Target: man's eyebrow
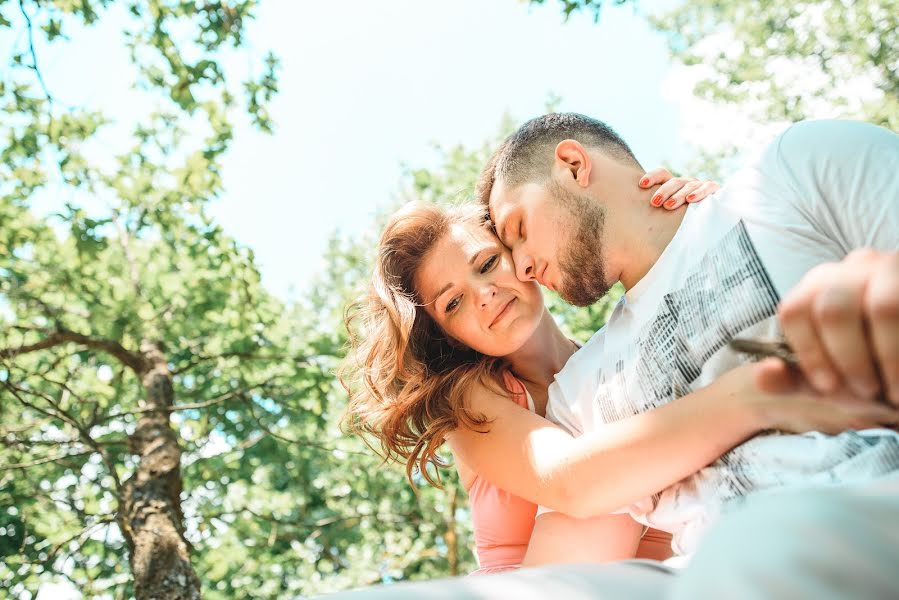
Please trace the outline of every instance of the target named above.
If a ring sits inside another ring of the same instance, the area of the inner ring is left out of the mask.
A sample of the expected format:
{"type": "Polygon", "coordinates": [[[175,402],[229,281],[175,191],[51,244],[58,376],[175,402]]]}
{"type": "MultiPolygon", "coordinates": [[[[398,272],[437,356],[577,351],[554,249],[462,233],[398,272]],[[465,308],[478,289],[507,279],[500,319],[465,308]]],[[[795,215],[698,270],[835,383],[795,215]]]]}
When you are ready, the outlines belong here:
{"type": "Polygon", "coordinates": [[[508,238],[508,233],[510,221],[510,216],[506,215],[502,225],[502,229],[497,228],[497,236],[502,244],[507,247],[509,247],[508,238]]]}

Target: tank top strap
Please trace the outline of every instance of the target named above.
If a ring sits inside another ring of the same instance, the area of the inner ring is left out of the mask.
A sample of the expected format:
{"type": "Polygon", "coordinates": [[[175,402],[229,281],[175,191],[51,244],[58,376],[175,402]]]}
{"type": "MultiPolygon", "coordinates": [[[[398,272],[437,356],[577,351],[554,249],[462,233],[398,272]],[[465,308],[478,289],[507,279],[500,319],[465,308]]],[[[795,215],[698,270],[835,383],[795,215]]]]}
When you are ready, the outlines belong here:
{"type": "Polygon", "coordinates": [[[504,382],[507,388],[512,394],[512,398],[518,405],[530,410],[527,391],[523,383],[508,370],[503,371],[504,382]]]}

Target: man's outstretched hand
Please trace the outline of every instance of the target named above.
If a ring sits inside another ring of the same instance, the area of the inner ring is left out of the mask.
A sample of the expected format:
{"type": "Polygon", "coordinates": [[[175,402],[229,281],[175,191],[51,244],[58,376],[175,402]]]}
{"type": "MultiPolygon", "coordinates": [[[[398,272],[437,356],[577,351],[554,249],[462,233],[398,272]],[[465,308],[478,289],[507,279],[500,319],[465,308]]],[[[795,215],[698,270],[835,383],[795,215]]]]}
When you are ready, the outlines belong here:
{"type": "MultiPolygon", "coordinates": [[[[840,262],[821,265],[810,271],[779,305],[778,314],[786,339],[796,354],[801,371],[818,392],[831,393],[845,389],[861,399],[873,399],[880,395],[895,406],[899,406],[899,252],[857,250],[840,262]]],[[[776,359],[768,359],[758,364],[756,375],[759,386],[769,392],[790,391],[797,378],[786,364],[776,359]]]]}

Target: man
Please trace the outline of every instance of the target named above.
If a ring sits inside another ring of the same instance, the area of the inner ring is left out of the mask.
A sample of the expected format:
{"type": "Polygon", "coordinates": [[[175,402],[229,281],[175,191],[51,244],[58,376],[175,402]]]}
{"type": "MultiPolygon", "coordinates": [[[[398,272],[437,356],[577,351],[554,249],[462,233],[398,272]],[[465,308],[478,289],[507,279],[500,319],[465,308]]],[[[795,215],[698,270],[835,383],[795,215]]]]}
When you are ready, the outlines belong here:
{"type": "MultiPolygon", "coordinates": [[[[628,146],[603,123],[578,115],[547,115],[526,124],[505,143],[485,170],[478,191],[502,238],[511,249],[521,279],[536,279],[575,303],[588,304],[601,297],[612,283],[621,280],[628,292],[608,323],[563,370],[550,392],[551,411],[562,424],[578,431],[666,402],[700,385],[741,359],[724,346],[735,335],[775,335],[775,312],[780,310],[786,335],[809,373],[826,369],[825,391],[844,383],[868,399],[875,393],[866,377],[879,373],[885,397],[896,400],[899,323],[899,207],[891,177],[899,168],[899,137],[883,130],[855,123],[810,123],[794,126],[707,203],[672,213],[642,210],[648,203],[630,196],[630,186],[644,174],[628,146]],[[847,359],[840,350],[846,348],[857,356],[847,359]],[[850,255],[852,248],[873,249],[850,255]]],[[[363,590],[340,598],[585,598],[894,598],[899,548],[899,484],[887,477],[899,466],[895,434],[881,431],[850,434],[846,437],[778,436],[754,450],[751,441],[701,474],[667,490],[643,520],[666,520],[678,533],[683,549],[692,551],[705,524],[728,498],[751,494],[748,501],[711,528],[683,575],[651,561],[628,561],[607,565],[558,565],[487,577],[414,583],[363,590]],[[813,482],[822,476],[859,483],[808,492],[797,486],[776,495],[770,489],[813,482]]],[[[788,388],[795,380],[784,366],[771,361],[759,365],[759,374],[770,387],[788,388]]],[[[539,517],[534,538],[554,536],[553,521],[568,518],[548,511],[539,517]]]]}
{"type": "MultiPolygon", "coordinates": [[[[576,434],[659,406],[704,385],[745,358],[730,350],[727,343],[736,337],[778,337],[778,302],[787,338],[796,348],[803,372],[817,389],[831,393],[843,385],[865,402],[881,396],[899,405],[899,194],[890,179],[899,167],[899,136],[866,124],[834,121],[808,122],[793,126],[726,184],[715,200],[674,212],[652,211],[629,191],[644,173],[627,144],[603,123],[577,114],[553,114],[530,121],[509,138],[484,171],[478,191],[502,240],[512,250],[519,279],[535,279],[574,304],[590,305],[619,280],[627,291],[608,322],[569,362],[550,389],[549,417],[576,434]]],[[[876,509],[899,518],[899,486],[891,483],[899,472],[899,436],[885,429],[830,436],[761,436],[743,444],[702,471],[657,495],[654,509],[633,516],[647,524],[674,532],[676,549],[685,555],[695,551],[707,526],[748,496],[799,486],[841,484],[863,491],[869,485],[888,500],[876,509]]],[[[759,375],[769,387],[790,385],[787,369],[770,362],[759,367],[759,375]]],[[[561,516],[545,511],[538,519],[533,540],[554,536],[561,516]]],[[[822,526],[841,526],[823,519],[822,526]]]]}

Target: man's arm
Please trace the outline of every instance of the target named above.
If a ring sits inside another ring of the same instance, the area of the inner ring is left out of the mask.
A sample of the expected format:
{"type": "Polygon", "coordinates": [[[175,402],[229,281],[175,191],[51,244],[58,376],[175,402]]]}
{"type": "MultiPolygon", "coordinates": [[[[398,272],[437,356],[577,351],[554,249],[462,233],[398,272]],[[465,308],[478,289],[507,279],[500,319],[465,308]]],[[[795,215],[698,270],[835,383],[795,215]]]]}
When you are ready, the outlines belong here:
{"type": "Polygon", "coordinates": [[[607,515],[585,519],[578,519],[556,512],[547,512],[537,517],[523,566],[537,566],[550,564],[591,562],[601,563],[635,558],[637,552],[643,527],[627,515],[607,515]]]}
{"type": "MultiPolygon", "coordinates": [[[[845,386],[857,396],[869,400],[879,396],[899,407],[899,252],[880,252],[869,250],[854,252],[841,262],[823,265],[811,271],[783,300],[778,308],[778,315],[786,338],[794,350],[803,373],[819,392],[831,393],[845,386]]],[[[784,364],[767,361],[756,368],[760,387],[769,391],[788,390],[792,387],[783,383],[791,377],[784,364]]]]}
{"type": "MultiPolygon", "coordinates": [[[[817,227],[838,242],[848,255],[844,260],[813,269],[784,298],[777,312],[786,338],[795,351],[803,373],[819,392],[830,393],[845,387],[859,397],[871,399],[880,394],[899,407],[899,195],[893,178],[899,170],[899,135],[865,123],[841,121],[799,123],[785,132],[772,148],[784,182],[791,186],[817,227]]],[[[789,389],[781,384],[788,373],[784,366],[768,362],[757,371],[760,385],[767,390],[789,389]]]]}

